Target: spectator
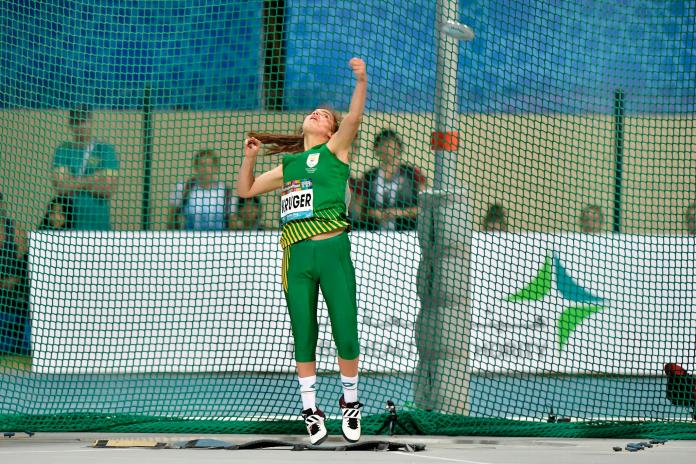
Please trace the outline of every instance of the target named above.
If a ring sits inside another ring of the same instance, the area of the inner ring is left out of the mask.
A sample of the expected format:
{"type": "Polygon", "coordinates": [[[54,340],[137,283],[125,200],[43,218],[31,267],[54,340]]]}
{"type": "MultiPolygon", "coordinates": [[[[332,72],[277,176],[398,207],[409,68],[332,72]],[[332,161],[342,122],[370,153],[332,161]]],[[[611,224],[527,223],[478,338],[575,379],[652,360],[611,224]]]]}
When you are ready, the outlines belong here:
{"type": "Polygon", "coordinates": [[[482,230],[492,232],[498,231],[501,232],[507,232],[508,228],[507,215],[506,209],[501,205],[497,203],[489,205],[489,206],[482,222],[482,230]]]}
{"type": "Polygon", "coordinates": [[[411,166],[401,161],[403,146],[400,136],[394,130],[384,130],[376,136],[374,143],[374,149],[380,160],[380,166],[365,173],[364,180],[367,212],[370,218],[380,229],[402,231],[416,229],[418,193],[426,188],[426,180],[416,167],[411,166]]]}
{"type": "Polygon", "coordinates": [[[26,354],[25,332],[28,316],[28,295],[26,281],[26,241],[23,233],[8,215],[2,195],[0,193],[0,352],[6,352],[12,354],[26,354]]]}
{"type": "Polygon", "coordinates": [[[193,161],[194,175],[185,182],[178,183],[171,195],[168,225],[171,230],[195,230],[199,231],[226,230],[235,228],[235,218],[234,214],[235,200],[232,189],[226,182],[219,180],[220,170],[220,160],[218,154],[213,150],[202,150],[195,154],[193,161]]]}
{"type": "Polygon", "coordinates": [[[696,202],[688,206],[686,212],[685,217],[686,221],[687,233],[690,235],[696,235],[696,202]]]}
{"type": "Polygon", "coordinates": [[[72,230],[74,226],[73,203],[71,197],[57,196],[52,199],[48,206],[47,210],[39,227],[39,230],[72,230]]]}
{"type": "Polygon", "coordinates": [[[85,106],[81,106],[69,112],[69,125],[73,135],[73,141],[61,144],[56,150],[54,156],[53,185],[58,195],[71,198],[73,206],[73,228],[80,230],[111,230],[110,211],[110,200],[116,188],[119,165],[115,150],[111,145],[95,140],[92,135],[91,126],[91,111],[85,106]]]}
{"type": "Polygon", "coordinates": [[[376,228],[374,222],[369,220],[369,216],[367,215],[365,201],[365,188],[363,180],[351,176],[349,179],[348,185],[350,196],[350,201],[348,207],[348,218],[352,230],[375,230],[376,228]]]}
{"type": "Polygon", "coordinates": [[[237,212],[234,216],[231,228],[233,230],[249,230],[253,231],[264,230],[261,221],[262,214],[261,207],[261,202],[260,197],[254,197],[248,198],[236,197],[237,212]]]}
{"type": "Polygon", "coordinates": [[[581,210],[580,223],[581,232],[586,233],[601,233],[604,228],[604,215],[601,206],[597,205],[587,205],[581,210]]]}

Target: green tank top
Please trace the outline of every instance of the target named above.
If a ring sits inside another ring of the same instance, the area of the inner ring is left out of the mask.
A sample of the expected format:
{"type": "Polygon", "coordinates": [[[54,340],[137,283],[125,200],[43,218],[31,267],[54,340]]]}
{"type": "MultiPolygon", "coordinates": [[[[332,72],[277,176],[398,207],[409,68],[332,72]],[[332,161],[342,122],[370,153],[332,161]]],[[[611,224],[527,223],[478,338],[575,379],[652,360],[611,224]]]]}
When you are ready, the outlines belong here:
{"type": "Polygon", "coordinates": [[[328,148],[325,143],[301,153],[287,154],[283,157],[283,187],[281,195],[281,221],[282,227],[281,244],[283,248],[316,235],[348,226],[347,215],[347,188],[350,171],[349,166],[337,158],[328,148]]]}

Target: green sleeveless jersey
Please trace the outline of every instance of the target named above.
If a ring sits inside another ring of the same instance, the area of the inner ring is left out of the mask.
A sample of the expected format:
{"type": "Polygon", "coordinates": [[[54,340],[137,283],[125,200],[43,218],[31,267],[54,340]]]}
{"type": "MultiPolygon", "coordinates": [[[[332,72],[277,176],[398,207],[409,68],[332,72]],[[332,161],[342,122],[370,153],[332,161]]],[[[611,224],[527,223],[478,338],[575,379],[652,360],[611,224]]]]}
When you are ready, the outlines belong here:
{"type": "Polygon", "coordinates": [[[349,166],[341,161],[327,148],[326,144],[321,144],[301,153],[287,154],[283,157],[283,189],[281,195],[281,221],[282,227],[281,244],[283,248],[316,235],[349,226],[346,216],[347,212],[347,189],[350,170],[349,166]]]}

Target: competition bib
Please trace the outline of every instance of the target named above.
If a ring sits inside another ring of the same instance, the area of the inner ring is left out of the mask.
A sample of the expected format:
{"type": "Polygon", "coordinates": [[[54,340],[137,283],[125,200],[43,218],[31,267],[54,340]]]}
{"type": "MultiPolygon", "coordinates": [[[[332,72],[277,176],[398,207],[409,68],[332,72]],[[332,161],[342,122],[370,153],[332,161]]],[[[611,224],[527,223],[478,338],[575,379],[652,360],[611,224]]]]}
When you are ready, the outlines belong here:
{"type": "Polygon", "coordinates": [[[294,180],[286,183],[282,189],[281,202],[281,223],[284,224],[290,221],[309,218],[313,217],[313,194],[312,181],[308,179],[304,180],[294,180]]]}

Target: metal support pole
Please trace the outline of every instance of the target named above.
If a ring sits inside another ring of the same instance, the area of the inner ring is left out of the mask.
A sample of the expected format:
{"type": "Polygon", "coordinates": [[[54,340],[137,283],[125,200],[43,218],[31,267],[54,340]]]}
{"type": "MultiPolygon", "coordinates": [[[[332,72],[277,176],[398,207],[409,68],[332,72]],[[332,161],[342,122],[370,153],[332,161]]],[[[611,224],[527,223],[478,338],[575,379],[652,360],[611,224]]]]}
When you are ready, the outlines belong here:
{"type": "Polygon", "coordinates": [[[451,186],[456,174],[456,170],[458,154],[457,149],[459,122],[457,91],[457,75],[459,46],[458,41],[448,35],[443,29],[442,24],[446,23],[450,17],[458,14],[457,0],[437,0],[437,16],[440,24],[438,28],[435,103],[435,130],[433,144],[435,151],[435,162],[434,189],[438,190],[451,186]]]}
{"type": "Polygon", "coordinates": [[[622,90],[616,90],[614,96],[614,135],[615,173],[614,201],[613,210],[613,232],[617,233],[621,233],[622,185],[623,163],[624,127],[624,94],[622,90]]]}
{"type": "Polygon", "coordinates": [[[152,167],[153,140],[152,117],[151,86],[147,85],[145,89],[143,101],[143,112],[142,137],[144,161],[143,182],[143,190],[141,216],[142,229],[146,231],[150,230],[151,185],[152,167]]]}
{"type": "Polygon", "coordinates": [[[435,152],[435,167],[434,190],[421,193],[418,223],[418,231],[422,254],[418,277],[418,290],[421,300],[421,308],[416,324],[416,334],[419,353],[419,363],[416,372],[414,397],[419,408],[447,413],[465,415],[469,413],[469,377],[467,366],[470,325],[468,321],[468,283],[471,239],[472,231],[467,188],[457,179],[457,164],[459,153],[459,122],[457,90],[458,40],[471,40],[474,36],[466,37],[468,28],[453,21],[458,15],[458,0],[438,0],[436,17],[437,25],[437,68],[435,114],[435,129],[432,135],[432,145],[435,152]]]}

